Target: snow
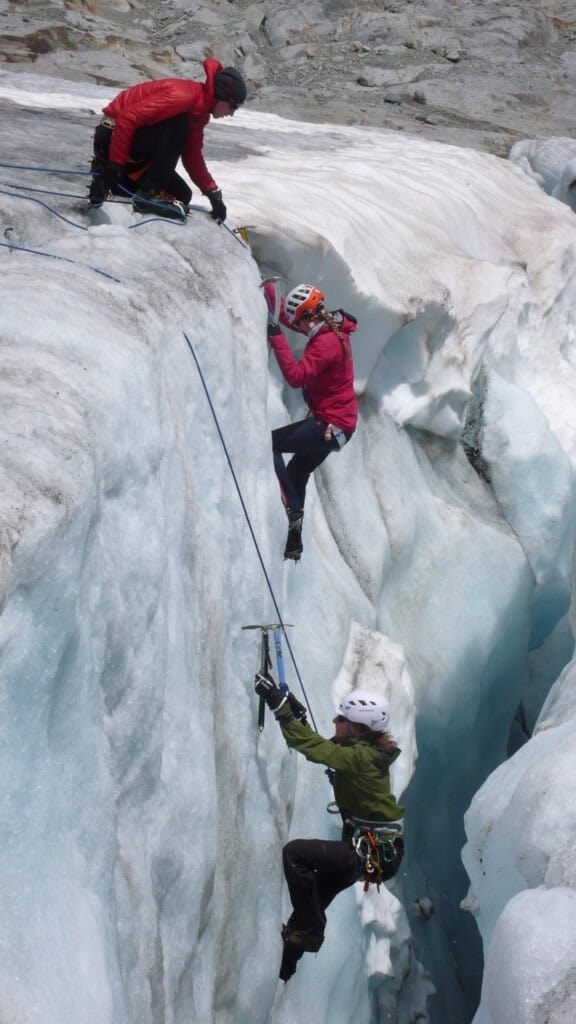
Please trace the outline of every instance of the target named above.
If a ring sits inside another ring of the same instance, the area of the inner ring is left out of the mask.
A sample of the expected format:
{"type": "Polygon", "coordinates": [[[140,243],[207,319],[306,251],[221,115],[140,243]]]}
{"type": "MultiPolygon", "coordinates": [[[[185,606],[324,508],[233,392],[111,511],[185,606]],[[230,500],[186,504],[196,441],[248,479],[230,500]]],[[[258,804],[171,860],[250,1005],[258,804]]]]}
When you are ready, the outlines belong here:
{"type": "MultiPolygon", "coordinates": [[[[209,128],[211,169],[224,191],[232,224],[246,224],[253,253],[200,212],[181,225],[139,218],[119,203],[88,214],[78,203],[45,197],[67,220],[20,196],[0,195],[2,242],[48,253],[50,257],[3,247],[0,312],[1,470],[0,509],[1,845],[0,1003],[10,1024],[120,1024],[186,1021],[289,1024],[302,1020],[515,1024],[570,1019],[574,994],[574,703],[572,542],[576,512],[575,301],[576,233],[572,210],[550,198],[510,161],[388,132],[297,123],[247,111],[209,128]],[[258,736],[252,678],[259,661],[258,637],[240,626],[277,618],[185,332],[198,358],[295,657],[287,660],[288,683],[299,694],[299,670],[320,732],[329,736],[335,702],[354,685],[378,689],[392,700],[392,731],[403,749],[392,782],[406,809],[407,857],[397,878],[379,893],[348,890],[331,906],[325,943],[318,957],[305,957],[287,987],[277,987],[280,923],[288,912],[280,849],[289,836],[337,836],[337,823],[324,814],[332,795],[323,772],[288,752],[272,719],[258,736]],[[360,319],[354,345],[361,424],[351,444],[328,460],[310,485],[301,565],[282,563],[285,522],[272,469],[269,430],[301,412],[300,397],[286,388],[267,352],[260,273],[280,273],[285,287],[309,279],[360,319]],[[508,757],[510,730],[519,706],[517,743],[508,757]]],[[[0,72],[0,94],[13,112],[33,105],[64,130],[81,167],[93,118],[111,91],[0,72]],[[73,113],[81,125],[59,122],[59,109],[73,113]]],[[[14,133],[2,154],[6,163],[38,163],[14,133]]],[[[58,168],[57,147],[42,155],[58,168]]]]}

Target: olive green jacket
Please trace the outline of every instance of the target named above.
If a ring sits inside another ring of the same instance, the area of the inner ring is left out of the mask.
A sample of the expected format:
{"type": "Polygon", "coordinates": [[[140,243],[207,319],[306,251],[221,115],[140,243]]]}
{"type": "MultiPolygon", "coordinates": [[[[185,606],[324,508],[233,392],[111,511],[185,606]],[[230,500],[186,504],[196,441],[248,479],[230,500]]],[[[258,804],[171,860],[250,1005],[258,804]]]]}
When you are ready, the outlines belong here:
{"type": "Polygon", "coordinates": [[[300,752],[311,762],[324,764],[334,770],[334,797],[340,811],[344,817],[348,814],[376,822],[396,821],[403,816],[404,808],[398,804],[390,788],[389,767],[400,754],[400,749],[394,745],[389,751],[380,750],[360,737],[352,737],[335,741],[321,736],[308,725],[294,718],[288,704],[284,704],[276,714],[288,746],[300,752]]]}

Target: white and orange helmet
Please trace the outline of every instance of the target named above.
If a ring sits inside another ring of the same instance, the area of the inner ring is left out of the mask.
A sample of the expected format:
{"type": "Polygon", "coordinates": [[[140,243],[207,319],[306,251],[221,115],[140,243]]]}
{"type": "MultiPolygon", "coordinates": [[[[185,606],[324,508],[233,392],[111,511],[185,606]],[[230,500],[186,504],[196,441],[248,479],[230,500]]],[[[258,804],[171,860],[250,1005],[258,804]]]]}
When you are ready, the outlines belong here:
{"type": "Polygon", "coordinates": [[[314,286],[307,284],[299,284],[288,293],[285,302],[285,312],[290,323],[296,326],[302,321],[310,320],[314,318],[319,306],[323,306],[324,300],[324,295],[314,286]]]}

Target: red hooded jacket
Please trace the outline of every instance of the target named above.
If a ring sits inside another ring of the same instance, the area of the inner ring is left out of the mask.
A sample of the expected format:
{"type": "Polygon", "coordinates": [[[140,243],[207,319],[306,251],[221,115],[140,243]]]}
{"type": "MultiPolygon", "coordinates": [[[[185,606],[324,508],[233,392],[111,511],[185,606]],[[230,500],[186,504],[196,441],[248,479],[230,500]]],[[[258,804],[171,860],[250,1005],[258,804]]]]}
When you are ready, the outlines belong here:
{"type": "MultiPolygon", "coordinates": [[[[308,342],[301,359],[296,360],[283,333],[274,334],[269,339],[282,373],[290,387],[304,387],[308,404],[312,412],[319,420],[329,423],[347,432],[354,432],[357,421],[357,402],[354,390],[354,370],[352,358],[346,358],[341,341],[328,325],[324,325],[308,342]]],[[[356,330],[356,324],[344,314],[342,323],[339,327],[346,338],[356,330]]],[[[280,319],[286,326],[290,326],[282,309],[280,319]]]]}
{"type": "Polygon", "coordinates": [[[206,83],[200,83],[185,79],[165,79],[147,82],[128,88],[119,94],[102,112],[115,120],[110,147],[110,160],[123,165],[129,162],[131,145],[134,134],[140,127],[157,123],[183,113],[189,113],[189,132],[182,154],[182,162],[192,181],[204,192],[215,190],[218,186],[209,173],[202,155],[203,131],[216,101],[214,94],[214,76],[222,67],[221,63],[208,57],[203,64],[206,75],[206,83]]]}

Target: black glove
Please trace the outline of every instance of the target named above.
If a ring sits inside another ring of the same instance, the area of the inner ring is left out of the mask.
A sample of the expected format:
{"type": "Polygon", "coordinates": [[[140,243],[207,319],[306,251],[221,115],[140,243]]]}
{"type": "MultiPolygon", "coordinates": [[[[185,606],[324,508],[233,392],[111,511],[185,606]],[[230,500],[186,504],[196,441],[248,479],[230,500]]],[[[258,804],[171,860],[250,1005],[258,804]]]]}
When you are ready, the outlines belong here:
{"type": "Polygon", "coordinates": [[[221,221],[225,221],[227,214],[227,209],[222,198],[222,193],[220,189],[216,189],[205,193],[212,207],[212,212],[211,216],[215,219],[221,221]]]}
{"type": "Polygon", "coordinates": [[[109,161],[104,164],[101,172],[104,183],[111,188],[122,183],[124,176],[124,166],[118,163],[109,161]]]}
{"type": "Polygon", "coordinates": [[[267,332],[268,338],[281,334],[281,329],[278,323],[271,321],[273,322],[268,322],[267,327],[267,332]]]}
{"type": "Polygon", "coordinates": [[[263,697],[270,710],[275,711],[279,709],[286,701],[286,696],[276,685],[274,681],[268,674],[258,672],[255,677],[255,691],[261,697],[263,697]]]}
{"type": "Polygon", "coordinates": [[[306,720],[307,710],[303,704],[289,691],[286,696],[294,717],[300,721],[305,722],[306,720]]]}

